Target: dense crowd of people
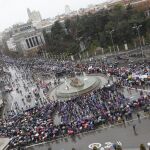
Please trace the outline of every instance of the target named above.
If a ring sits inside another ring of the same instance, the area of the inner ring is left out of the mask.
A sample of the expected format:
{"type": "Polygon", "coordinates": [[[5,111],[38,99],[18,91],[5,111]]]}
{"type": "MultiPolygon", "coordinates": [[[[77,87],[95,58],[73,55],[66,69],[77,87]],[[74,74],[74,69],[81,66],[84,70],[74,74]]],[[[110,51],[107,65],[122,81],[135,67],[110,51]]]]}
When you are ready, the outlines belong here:
{"type": "Polygon", "coordinates": [[[83,96],[77,97],[74,99],[62,102],[56,101],[58,102],[49,102],[45,104],[41,107],[35,107],[30,109],[26,111],[22,114],[11,116],[7,119],[1,120],[0,129],[0,135],[2,136],[11,137],[12,139],[10,143],[13,146],[21,145],[25,145],[34,142],[41,142],[46,140],[50,140],[54,139],[58,136],[69,134],[69,135],[73,135],[77,133],[94,129],[100,125],[105,125],[114,124],[117,122],[121,122],[127,120],[132,119],[132,113],[137,110],[147,107],[150,103],[150,96],[145,97],[141,96],[137,101],[130,101],[129,99],[125,98],[123,94],[117,92],[118,85],[115,84],[108,88],[105,87],[83,96]],[[61,124],[57,125],[54,124],[53,119],[54,112],[58,110],[61,117],[61,124]]]}
{"type": "MultiPolygon", "coordinates": [[[[22,146],[27,145],[33,143],[41,142],[54,139],[60,136],[70,135],[74,135],[78,133],[95,129],[100,126],[113,124],[120,123],[125,123],[126,120],[132,119],[133,113],[139,110],[149,111],[150,101],[150,97],[149,93],[143,94],[142,90],[138,99],[133,101],[125,97],[123,93],[120,89],[123,89],[123,86],[139,88],[140,87],[144,87],[148,85],[149,64],[139,64],[129,65],[126,67],[118,67],[117,65],[111,66],[106,62],[102,62],[98,60],[94,60],[82,62],[63,61],[57,62],[59,61],[37,60],[12,60],[12,59],[3,57],[7,67],[12,67],[17,70],[22,72],[24,79],[28,80],[32,84],[36,84],[37,82],[33,75],[40,72],[42,74],[46,73],[53,77],[59,72],[63,75],[67,75],[74,72],[85,72],[90,74],[101,73],[105,74],[108,78],[108,83],[113,77],[117,78],[112,83],[83,95],[77,96],[64,101],[60,100],[49,100],[47,97],[44,101],[41,101],[41,97],[37,94],[37,102],[40,101],[41,105],[35,105],[34,107],[26,109],[22,109],[22,113],[16,113],[12,109],[5,118],[0,120],[0,137],[9,137],[13,139],[9,142],[11,147],[22,146]],[[57,112],[62,122],[56,125],[54,122],[54,118],[57,112]],[[147,78],[141,78],[137,76],[134,78],[133,74],[138,74],[147,75],[147,78]],[[65,70],[69,70],[68,72],[65,70]]],[[[36,88],[41,88],[38,84],[36,88]]],[[[28,91],[29,93],[32,91],[28,91]]],[[[19,92],[19,85],[18,90],[19,92]]]]}

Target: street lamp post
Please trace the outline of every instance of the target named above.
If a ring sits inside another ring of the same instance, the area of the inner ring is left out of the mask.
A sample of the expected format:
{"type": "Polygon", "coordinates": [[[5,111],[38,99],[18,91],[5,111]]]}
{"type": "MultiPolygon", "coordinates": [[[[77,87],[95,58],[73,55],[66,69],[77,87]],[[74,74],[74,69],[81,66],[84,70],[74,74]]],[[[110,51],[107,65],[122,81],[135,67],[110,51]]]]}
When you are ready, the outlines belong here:
{"type": "Polygon", "coordinates": [[[110,31],[111,39],[112,43],[114,52],[116,52],[115,49],[114,42],[112,34],[113,34],[114,30],[112,30],[110,31]]]}
{"type": "Polygon", "coordinates": [[[114,29],[110,31],[109,32],[111,39],[112,44],[115,55],[116,53],[114,44],[113,35],[112,35],[115,30],[114,29]]]}
{"type": "Polygon", "coordinates": [[[140,29],[142,26],[143,25],[137,25],[139,26],[135,26],[132,28],[137,30],[137,31],[140,44],[141,54],[142,52],[142,57],[144,58],[142,46],[141,40],[140,29]]]}
{"type": "Polygon", "coordinates": [[[110,54],[112,54],[111,49],[111,47],[109,47],[110,54]]]}

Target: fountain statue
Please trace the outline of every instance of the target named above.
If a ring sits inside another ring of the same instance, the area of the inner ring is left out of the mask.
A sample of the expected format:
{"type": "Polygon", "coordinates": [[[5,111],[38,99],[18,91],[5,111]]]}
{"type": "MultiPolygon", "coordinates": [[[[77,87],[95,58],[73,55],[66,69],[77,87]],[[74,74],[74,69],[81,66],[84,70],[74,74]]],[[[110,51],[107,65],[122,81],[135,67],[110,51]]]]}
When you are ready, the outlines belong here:
{"type": "Polygon", "coordinates": [[[84,86],[84,82],[80,79],[76,77],[69,79],[71,80],[70,85],[74,87],[80,87],[84,86]]]}

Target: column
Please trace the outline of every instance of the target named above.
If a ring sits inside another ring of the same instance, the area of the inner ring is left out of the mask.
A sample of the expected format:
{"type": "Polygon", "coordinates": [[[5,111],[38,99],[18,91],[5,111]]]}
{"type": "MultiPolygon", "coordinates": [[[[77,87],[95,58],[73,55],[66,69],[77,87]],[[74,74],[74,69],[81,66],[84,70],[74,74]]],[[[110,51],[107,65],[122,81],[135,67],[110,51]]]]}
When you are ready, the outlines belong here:
{"type": "Polygon", "coordinates": [[[31,45],[31,47],[34,47],[32,41],[31,37],[30,39],[29,37],[29,41],[31,45]]]}
{"type": "Polygon", "coordinates": [[[36,35],[35,38],[38,46],[39,44],[40,46],[38,39],[36,35]]]}
{"type": "Polygon", "coordinates": [[[35,47],[37,45],[35,41],[35,37],[32,37],[32,40],[35,47]]]}
{"type": "Polygon", "coordinates": [[[26,43],[29,50],[30,46],[28,39],[26,39],[26,43]]]}
{"type": "Polygon", "coordinates": [[[44,44],[43,40],[42,40],[41,36],[39,36],[40,38],[41,43],[44,44]]]}

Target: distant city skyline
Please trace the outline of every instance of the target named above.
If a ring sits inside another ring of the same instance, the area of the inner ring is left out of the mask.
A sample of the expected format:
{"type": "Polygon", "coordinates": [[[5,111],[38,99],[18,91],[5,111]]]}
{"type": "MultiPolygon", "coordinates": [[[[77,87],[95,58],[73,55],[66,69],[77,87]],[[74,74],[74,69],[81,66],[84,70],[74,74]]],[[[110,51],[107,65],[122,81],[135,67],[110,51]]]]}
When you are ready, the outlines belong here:
{"type": "Polygon", "coordinates": [[[86,8],[88,5],[93,4],[98,4],[106,1],[108,0],[53,0],[55,1],[49,0],[0,0],[0,32],[16,23],[25,22],[28,20],[27,9],[28,8],[30,8],[32,10],[36,10],[40,11],[41,14],[43,19],[48,18],[52,18],[58,15],[65,13],[65,6],[68,5],[69,5],[70,9],[73,10],[77,10],[81,8],[86,8]]]}

